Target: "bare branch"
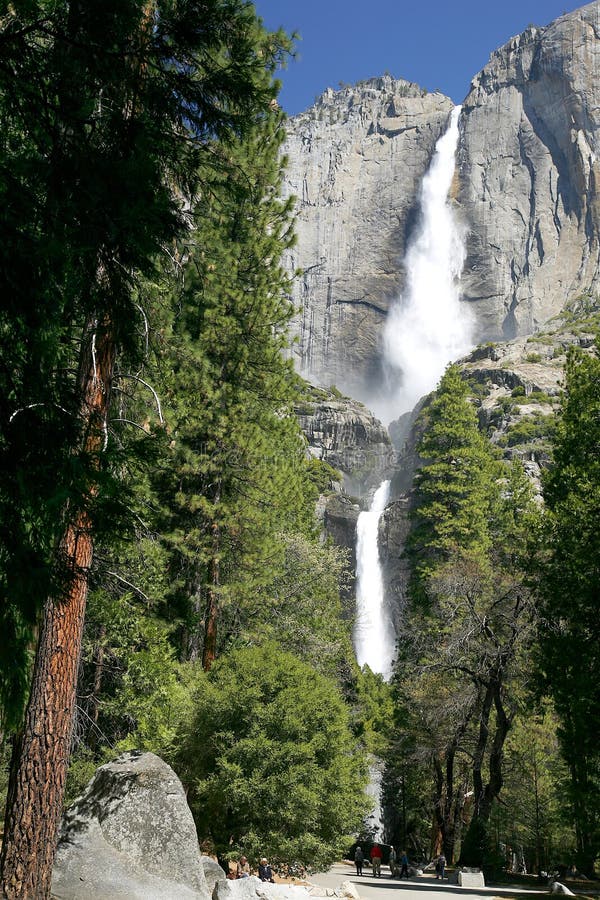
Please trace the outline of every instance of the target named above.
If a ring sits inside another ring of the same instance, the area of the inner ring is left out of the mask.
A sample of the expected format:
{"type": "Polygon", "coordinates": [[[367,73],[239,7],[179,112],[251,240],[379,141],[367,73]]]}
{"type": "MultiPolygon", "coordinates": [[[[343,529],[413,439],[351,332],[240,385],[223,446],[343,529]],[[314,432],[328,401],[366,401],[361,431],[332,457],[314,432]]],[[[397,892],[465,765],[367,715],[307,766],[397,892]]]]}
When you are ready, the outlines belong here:
{"type": "Polygon", "coordinates": [[[140,589],[135,585],[124,578],[117,573],[107,569],[106,574],[113,577],[124,584],[132,589],[136,593],[146,601],[148,605],[151,605],[151,601],[149,597],[140,589]]]}
{"type": "Polygon", "coordinates": [[[9,423],[11,423],[16,416],[20,413],[27,410],[42,406],[48,405],[53,406],[68,415],[68,411],[58,404],[53,403],[49,404],[42,402],[37,402],[18,409],[13,412],[9,418],[9,423]]]}
{"type": "Polygon", "coordinates": [[[150,390],[154,397],[156,403],[160,424],[164,424],[161,405],[159,397],[155,389],[150,384],[140,377],[131,373],[120,373],[119,377],[124,378],[130,378],[137,381],[142,384],[150,390]]]}

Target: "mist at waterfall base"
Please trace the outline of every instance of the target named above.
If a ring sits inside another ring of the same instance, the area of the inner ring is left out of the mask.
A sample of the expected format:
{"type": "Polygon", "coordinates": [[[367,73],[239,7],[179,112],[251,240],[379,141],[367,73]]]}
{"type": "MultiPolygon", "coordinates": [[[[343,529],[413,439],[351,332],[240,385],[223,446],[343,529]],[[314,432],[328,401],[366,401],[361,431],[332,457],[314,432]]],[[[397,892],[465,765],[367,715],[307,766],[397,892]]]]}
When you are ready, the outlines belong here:
{"type": "Polygon", "coordinates": [[[386,424],[413,409],[418,400],[435,388],[448,363],[466,354],[473,346],[474,323],[467,305],[461,302],[459,281],[466,255],[465,245],[466,229],[460,222],[448,198],[455,170],[455,155],[459,137],[459,120],[461,107],[454,107],[446,133],[438,140],[430,166],[422,181],[419,196],[419,224],[407,247],[404,262],[406,281],[404,292],[391,307],[384,327],[382,353],[385,388],[372,403],[373,412],[386,424]]]}
{"type": "Polygon", "coordinates": [[[373,672],[380,673],[386,681],[391,677],[395,650],[396,637],[393,625],[385,604],[383,577],[379,558],[378,539],[379,521],[389,499],[390,481],[386,480],[380,485],[375,494],[369,510],[360,513],[357,524],[357,567],[356,614],[353,639],[357,661],[360,666],[368,665],[373,672]]]}

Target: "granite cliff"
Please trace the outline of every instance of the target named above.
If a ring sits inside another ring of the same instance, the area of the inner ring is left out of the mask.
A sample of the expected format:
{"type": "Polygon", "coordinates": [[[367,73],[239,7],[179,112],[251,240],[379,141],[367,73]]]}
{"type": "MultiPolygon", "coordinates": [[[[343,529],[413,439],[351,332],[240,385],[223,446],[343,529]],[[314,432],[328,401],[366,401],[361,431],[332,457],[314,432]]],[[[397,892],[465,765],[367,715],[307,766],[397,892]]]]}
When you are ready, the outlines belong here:
{"type": "Polygon", "coordinates": [[[493,339],[532,333],[582,291],[597,286],[600,260],[599,232],[600,226],[600,163],[597,159],[600,121],[600,3],[595,2],[561,17],[545,28],[531,27],[493,53],[487,66],[475,77],[463,106],[461,143],[459,148],[457,197],[468,225],[468,253],[462,280],[463,295],[475,305],[481,335],[493,339]]]}
{"type": "Polygon", "coordinates": [[[453,103],[441,94],[428,94],[416,85],[385,76],[337,91],[327,90],[312,108],[290,120],[285,152],[289,159],[285,192],[297,196],[297,244],[287,260],[290,268],[303,270],[296,282],[294,300],[300,311],[293,326],[297,369],[308,379],[326,387],[335,384],[360,400],[368,396],[367,384],[380,377],[378,347],[380,330],[391,302],[403,286],[401,262],[407,236],[413,224],[416,193],[436,142],[446,125],[453,103]]]}
{"type": "MultiPolygon", "coordinates": [[[[533,333],[577,295],[598,285],[600,260],[600,223],[598,139],[600,120],[600,4],[598,0],[543,27],[531,27],[492,53],[488,66],[475,76],[461,114],[457,169],[451,193],[467,230],[467,256],[462,279],[463,297],[476,313],[476,340],[500,340],[533,333]]],[[[446,127],[453,102],[439,93],[427,94],[415,85],[385,76],[337,91],[327,90],[312,108],[290,120],[285,151],[289,160],[285,191],[298,197],[297,244],[287,263],[303,272],[296,284],[294,299],[299,310],[295,323],[297,367],[310,381],[326,386],[334,383],[353,396],[368,401],[374,385],[381,383],[380,352],[381,329],[391,302],[401,293],[404,280],[403,255],[416,219],[416,194],[438,138],[446,127]]]]}

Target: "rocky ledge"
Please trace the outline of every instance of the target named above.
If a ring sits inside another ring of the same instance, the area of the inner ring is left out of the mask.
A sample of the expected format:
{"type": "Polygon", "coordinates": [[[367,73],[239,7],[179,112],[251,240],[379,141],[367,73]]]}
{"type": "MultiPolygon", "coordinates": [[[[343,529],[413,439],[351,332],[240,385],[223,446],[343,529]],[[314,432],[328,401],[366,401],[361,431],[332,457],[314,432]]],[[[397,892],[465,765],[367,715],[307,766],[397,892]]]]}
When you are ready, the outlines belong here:
{"type": "Polygon", "coordinates": [[[361,402],[342,396],[338,391],[315,388],[307,385],[305,397],[296,407],[296,414],[301,428],[307,438],[309,451],[313,457],[324,460],[342,473],[344,491],[349,495],[362,496],[380,483],[393,464],[394,454],[390,438],[386,429],[361,402]]]}

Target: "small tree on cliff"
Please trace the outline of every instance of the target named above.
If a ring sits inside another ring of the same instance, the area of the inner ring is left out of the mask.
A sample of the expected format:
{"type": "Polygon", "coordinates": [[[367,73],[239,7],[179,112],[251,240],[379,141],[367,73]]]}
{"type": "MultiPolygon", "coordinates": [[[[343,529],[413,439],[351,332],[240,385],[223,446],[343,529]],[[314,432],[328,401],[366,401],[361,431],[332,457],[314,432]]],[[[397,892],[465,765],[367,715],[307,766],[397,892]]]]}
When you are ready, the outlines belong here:
{"type": "Polygon", "coordinates": [[[3,617],[21,653],[19,681],[7,674],[15,661],[3,653],[1,686],[14,711],[25,683],[26,656],[43,602],[39,588],[46,588],[31,690],[24,725],[14,745],[1,864],[0,888],[6,897],[47,897],[68,759],[81,635],[100,501],[106,496],[103,455],[108,440],[107,417],[117,349],[134,350],[143,317],[133,291],[138,275],[150,273],[154,256],[186,227],[174,189],[194,193],[201,151],[217,136],[242,130],[267,108],[274,95],[270,74],[282,44],[262,31],[251,6],[239,0],[209,0],[197,4],[125,0],[109,5],[43,1],[7,6],[1,22],[0,113],[2,117],[2,212],[8,239],[3,241],[1,283],[3,338],[15,353],[16,367],[6,359],[1,372],[4,385],[0,448],[8,465],[2,480],[2,505],[23,511],[23,523],[14,533],[3,530],[0,558],[5,599],[3,617]],[[42,453],[31,447],[44,440],[42,453]]]}

